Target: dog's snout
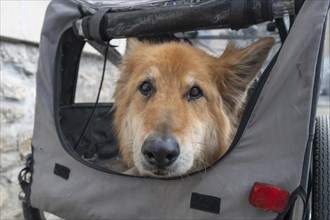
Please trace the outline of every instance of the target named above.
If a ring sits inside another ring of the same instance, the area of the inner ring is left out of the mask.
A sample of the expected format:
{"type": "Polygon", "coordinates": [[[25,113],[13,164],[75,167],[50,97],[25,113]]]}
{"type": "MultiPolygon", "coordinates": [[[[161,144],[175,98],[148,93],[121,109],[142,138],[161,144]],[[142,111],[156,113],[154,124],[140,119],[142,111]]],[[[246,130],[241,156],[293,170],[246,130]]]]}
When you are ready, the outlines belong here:
{"type": "Polygon", "coordinates": [[[142,154],[143,154],[145,159],[151,164],[156,166],[159,168],[164,168],[170,165],[176,160],[180,153],[180,150],[178,142],[172,137],[164,137],[158,136],[152,135],[154,136],[151,136],[145,140],[141,149],[142,154]]]}

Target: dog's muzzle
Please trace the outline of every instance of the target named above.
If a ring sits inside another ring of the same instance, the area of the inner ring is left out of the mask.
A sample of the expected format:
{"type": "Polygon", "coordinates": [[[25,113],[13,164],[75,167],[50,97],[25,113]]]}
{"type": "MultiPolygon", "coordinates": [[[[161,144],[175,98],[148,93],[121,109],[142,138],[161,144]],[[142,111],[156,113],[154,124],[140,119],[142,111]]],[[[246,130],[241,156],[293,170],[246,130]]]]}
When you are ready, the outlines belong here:
{"type": "Polygon", "coordinates": [[[146,140],[145,140],[141,149],[141,152],[148,163],[158,169],[164,169],[172,164],[178,157],[180,153],[180,149],[179,144],[173,137],[169,136],[150,135],[146,140]]]}

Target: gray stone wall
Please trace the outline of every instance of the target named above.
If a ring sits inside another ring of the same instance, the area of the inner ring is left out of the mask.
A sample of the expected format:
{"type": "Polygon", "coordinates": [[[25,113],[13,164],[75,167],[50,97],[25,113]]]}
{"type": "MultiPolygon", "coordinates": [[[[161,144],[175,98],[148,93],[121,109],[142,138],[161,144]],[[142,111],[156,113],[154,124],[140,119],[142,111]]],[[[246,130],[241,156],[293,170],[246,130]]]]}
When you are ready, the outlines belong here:
{"type": "MultiPolygon", "coordinates": [[[[33,132],[34,112],[36,84],[36,75],[38,59],[38,45],[9,41],[1,38],[0,47],[1,84],[0,89],[1,108],[0,113],[0,179],[0,219],[23,219],[20,201],[18,199],[20,189],[17,178],[19,172],[23,167],[26,156],[30,153],[31,139],[33,132]]],[[[81,60],[76,95],[76,102],[95,102],[96,96],[98,91],[103,65],[103,57],[93,54],[84,53],[81,60]]],[[[108,102],[112,100],[113,86],[118,74],[118,70],[108,62],[103,86],[100,99],[101,102],[108,102]]]]}
{"type": "Polygon", "coordinates": [[[18,174],[24,163],[24,159],[30,151],[31,140],[34,117],[35,87],[35,80],[36,66],[38,58],[38,48],[34,45],[29,45],[21,43],[12,43],[1,41],[0,46],[0,53],[1,59],[0,63],[1,69],[1,76],[0,97],[1,101],[0,120],[1,129],[0,138],[0,151],[1,155],[0,170],[0,175],[1,179],[0,184],[1,190],[0,215],[0,219],[22,219],[20,205],[18,198],[19,188],[17,178],[18,174]]]}

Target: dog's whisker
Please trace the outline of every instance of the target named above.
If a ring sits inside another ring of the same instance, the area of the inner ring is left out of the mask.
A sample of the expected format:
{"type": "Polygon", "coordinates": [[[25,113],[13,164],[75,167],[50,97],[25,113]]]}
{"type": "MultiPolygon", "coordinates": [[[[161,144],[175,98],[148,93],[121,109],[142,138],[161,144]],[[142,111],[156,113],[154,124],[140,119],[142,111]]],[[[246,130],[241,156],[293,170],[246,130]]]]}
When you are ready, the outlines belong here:
{"type": "Polygon", "coordinates": [[[198,142],[191,142],[194,144],[198,144],[203,146],[207,146],[213,148],[217,147],[216,146],[211,144],[209,144],[198,142]]]}
{"type": "Polygon", "coordinates": [[[197,171],[199,173],[203,176],[206,174],[207,169],[209,166],[209,164],[205,162],[206,161],[201,158],[197,157],[196,158],[197,162],[198,161],[202,164],[203,168],[202,170],[201,167],[202,166],[198,166],[199,162],[197,165],[193,166],[193,170],[197,171]],[[204,173],[203,173],[200,171],[204,170],[204,173]]]}

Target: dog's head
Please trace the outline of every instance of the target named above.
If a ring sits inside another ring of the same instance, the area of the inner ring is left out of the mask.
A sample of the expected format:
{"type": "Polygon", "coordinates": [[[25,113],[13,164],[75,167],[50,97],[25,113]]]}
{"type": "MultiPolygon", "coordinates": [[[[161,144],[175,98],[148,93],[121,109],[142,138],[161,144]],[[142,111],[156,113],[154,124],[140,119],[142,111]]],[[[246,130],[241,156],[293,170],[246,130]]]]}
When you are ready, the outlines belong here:
{"type": "Polygon", "coordinates": [[[271,38],[264,38],[243,49],[239,49],[231,44],[227,47],[222,56],[218,58],[213,57],[198,49],[186,43],[173,42],[161,44],[154,44],[135,42],[131,45],[124,59],[120,78],[117,83],[114,96],[116,109],[115,118],[115,126],[117,130],[120,147],[123,158],[129,167],[135,166],[141,175],[154,176],[178,176],[204,168],[210,165],[220,158],[227,150],[235,133],[242,109],[247,95],[247,91],[268,54],[275,41],[271,38]]]}

